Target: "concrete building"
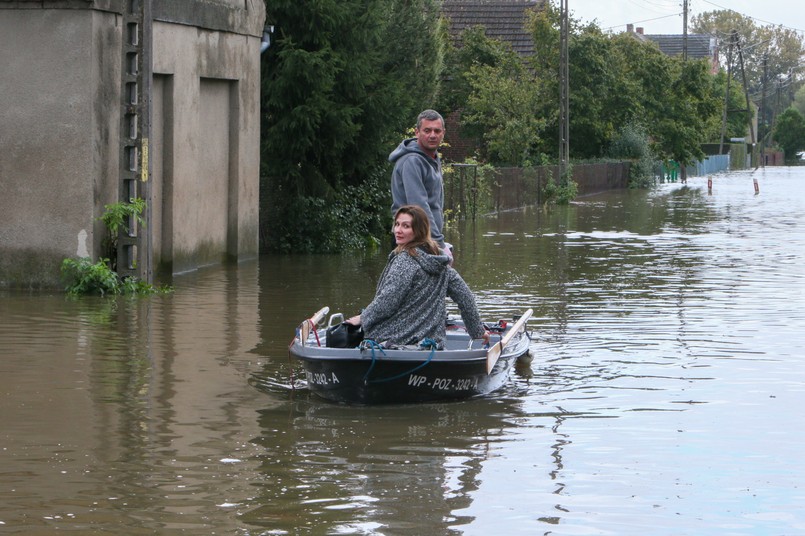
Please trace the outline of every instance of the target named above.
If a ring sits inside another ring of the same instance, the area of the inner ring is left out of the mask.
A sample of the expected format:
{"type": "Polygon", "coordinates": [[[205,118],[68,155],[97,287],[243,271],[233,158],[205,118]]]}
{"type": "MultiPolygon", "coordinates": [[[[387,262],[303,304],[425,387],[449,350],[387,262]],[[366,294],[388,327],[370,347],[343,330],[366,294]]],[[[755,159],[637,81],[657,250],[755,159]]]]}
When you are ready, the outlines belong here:
{"type": "Polygon", "coordinates": [[[105,228],[99,220],[105,205],[137,196],[147,200],[147,227],[136,229],[129,269],[150,279],[152,271],[169,275],[225,261],[252,258],[258,254],[260,52],[265,16],[264,0],[0,0],[0,192],[0,288],[60,288],[60,263],[65,257],[100,257],[105,228]]]}

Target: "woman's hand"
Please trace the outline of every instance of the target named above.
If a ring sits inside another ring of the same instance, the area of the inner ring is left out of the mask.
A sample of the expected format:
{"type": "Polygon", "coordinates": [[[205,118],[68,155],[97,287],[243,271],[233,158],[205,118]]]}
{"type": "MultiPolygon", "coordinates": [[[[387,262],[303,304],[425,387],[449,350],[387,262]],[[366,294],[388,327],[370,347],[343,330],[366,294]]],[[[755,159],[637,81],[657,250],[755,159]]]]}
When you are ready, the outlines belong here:
{"type": "Polygon", "coordinates": [[[361,316],[360,314],[347,319],[345,322],[349,324],[357,326],[361,325],[361,316]]]}

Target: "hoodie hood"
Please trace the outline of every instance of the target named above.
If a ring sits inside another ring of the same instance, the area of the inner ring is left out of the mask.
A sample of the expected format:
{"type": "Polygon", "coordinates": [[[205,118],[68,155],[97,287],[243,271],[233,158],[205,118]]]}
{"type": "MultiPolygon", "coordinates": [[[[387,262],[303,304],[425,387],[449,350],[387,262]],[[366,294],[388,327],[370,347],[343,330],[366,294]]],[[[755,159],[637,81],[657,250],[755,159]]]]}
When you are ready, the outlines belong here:
{"type": "Polygon", "coordinates": [[[417,142],[416,138],[409,138],[400,143],[390,154],[388,159],[390,163],[395,163],[402,157],[411,154],[418,154],[424,157],[431,163],[435,166],[435,160],[428,155],[423,151],[422,151],[417,142]]]}
{"type": "Polygon", "coordinates": [[[449,264],[449,257],[446,255],[434,255],[426,252],[418,247],[416,256],[411,256],[406,252],[398,254],[393,252],[390,257],[397,255],[409,255],[428,275],[438,275],[445,271],[449,264]]]}

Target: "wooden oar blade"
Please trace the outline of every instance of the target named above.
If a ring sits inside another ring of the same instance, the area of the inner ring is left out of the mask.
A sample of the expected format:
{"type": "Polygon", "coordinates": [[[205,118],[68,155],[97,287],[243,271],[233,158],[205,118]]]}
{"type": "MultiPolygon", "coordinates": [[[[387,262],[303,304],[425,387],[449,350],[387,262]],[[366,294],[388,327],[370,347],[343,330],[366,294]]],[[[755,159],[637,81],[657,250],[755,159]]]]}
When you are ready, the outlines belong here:
{"type": "Polygon", "coordinates": [[[523,330],[527,322],[533,314],[533,309],[527,309],[521,316],[514,325],[499,342],[488,349],[487,354],[487,374],[490,374],[498,360],[504,348],[516,334],[523,330]]]}
{"type": "Polygon", "coordinates": [[[501,340],[488,349],[487,356],[487,374],[491,374],[491,372],[500,356],[502,351],[501,340]]]}

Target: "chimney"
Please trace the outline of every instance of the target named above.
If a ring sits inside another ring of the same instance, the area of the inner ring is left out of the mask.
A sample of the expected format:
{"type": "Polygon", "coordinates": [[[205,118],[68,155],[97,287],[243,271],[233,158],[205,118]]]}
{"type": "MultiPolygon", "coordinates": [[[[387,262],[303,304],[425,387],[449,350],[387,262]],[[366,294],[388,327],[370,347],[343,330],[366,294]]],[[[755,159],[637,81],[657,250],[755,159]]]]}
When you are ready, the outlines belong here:
{"type": "Polygon", "coordinates": [[[634,25],[632,24],[627,24],[627,32],[629,33],[633,33],[634,31],[634,25]]]}
{"type": "Polygon", "coordinates": [[[636,33],[642,35],[644,34],[644,29],[643,27],[639,27],[636,29],[636,33]]]}

